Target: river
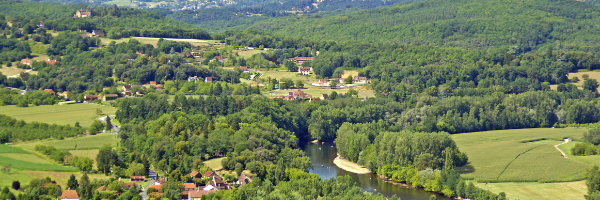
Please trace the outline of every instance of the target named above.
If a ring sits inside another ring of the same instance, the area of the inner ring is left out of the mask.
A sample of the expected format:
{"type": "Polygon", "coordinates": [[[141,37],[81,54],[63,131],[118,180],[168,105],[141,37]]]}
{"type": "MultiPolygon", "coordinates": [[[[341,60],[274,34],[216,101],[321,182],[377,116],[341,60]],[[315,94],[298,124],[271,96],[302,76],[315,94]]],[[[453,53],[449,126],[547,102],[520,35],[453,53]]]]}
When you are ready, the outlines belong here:
{"type": "MultiPolygon", "coordinates": [[[[365,191],[376,193],[380,193],[387,197],[390,197],[395,194],[403,200],[428,200],[432,193],[417,189],[409,188],[385,182],[373,174],[357,174],[349,172],[337,167],[333,162],[333,161],[337,155],[337,151],[333,143],[318,144],[312,143],[307,143],[303,148],[306,153],[307,157],[309,157],[314,166],[314,169],[310,169],[310,173],[318,174],[323,179],[328,179],[333,177],[349,175],[356,181],[357,186],[361,187],[365,191]]],[[[441,200],[442,199],[446,200],[450,199],[440,195],[437,195],[437,199],[441,200]]]]}

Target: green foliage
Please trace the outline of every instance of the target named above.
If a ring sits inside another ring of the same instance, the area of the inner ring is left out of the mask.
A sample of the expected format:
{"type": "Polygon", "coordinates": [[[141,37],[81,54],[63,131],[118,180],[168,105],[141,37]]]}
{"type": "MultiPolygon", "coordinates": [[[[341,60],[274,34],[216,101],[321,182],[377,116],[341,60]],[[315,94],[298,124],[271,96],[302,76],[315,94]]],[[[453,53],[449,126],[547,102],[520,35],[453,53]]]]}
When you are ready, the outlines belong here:
{"type": "Polygon", "coordinates": [[[80,171],[87,172],[91,171],[93,166],[94,160],[90,158],[86,157],[82,157],[76,156],[70,161],[70,165],[79,169],[80,171]]]}
{"type": "Polygon", "coordinates": [[[594,129],[590,129],[588,132],[584,133],[583,138],[585,141],[594,145],[599,145],[600,143],[600,128],[592,128],[594,129]]]}
{"type": "Polygon", "coordinates": [[[83,130],[80,128],[72,127],[68,125],[66,126],[55,125],[50,125],[45,123],[41,123],[35,122],[26,123],[22,120],[19,121],[11,117],[3,115],[0,115],[0,140],[5,141],[25,141],[39,139],[55,138],[68,137],[73,137],[81,134],[83,130]],[[6,136],[10,136],[8,140],[6,140],[6,136]]]}
{"type": "Polygon", "coordinates": [[[588,190],[588,192],[586,196],[586,199],[596,199],[598,196],[599,191],[600,193],[600,171],[598,166],[594,166],[594,167],[590,169],[587,173],[587,178],[586,183],[588,190]]]}
{"type": "Polygon", "coordinates": [[[74,172],[78,170],[72,168],[58,165],[50,164],[33,163],[25,161],[18,160],[3,156],[0,155],[0,166],[6,166],[10,164],[12,168],[21,170],[38,171],[47,171],[68,172],[74,172]]]}

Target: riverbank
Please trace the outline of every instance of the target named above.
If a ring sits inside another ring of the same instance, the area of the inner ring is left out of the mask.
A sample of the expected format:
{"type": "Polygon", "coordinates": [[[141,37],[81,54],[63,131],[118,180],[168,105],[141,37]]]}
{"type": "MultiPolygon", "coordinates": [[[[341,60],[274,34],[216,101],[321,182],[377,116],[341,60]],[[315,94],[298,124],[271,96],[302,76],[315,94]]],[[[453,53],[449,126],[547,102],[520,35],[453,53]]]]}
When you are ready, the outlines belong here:
{"type": "Polygon", "coordinates": [[[337,153],[337,157],[334,159],[333,163],[338,167],[344,170],[357,174],[367,174],[372,172],[368,169],[353,162],[347,160],[342,157],[338,154],[337,153]]]}

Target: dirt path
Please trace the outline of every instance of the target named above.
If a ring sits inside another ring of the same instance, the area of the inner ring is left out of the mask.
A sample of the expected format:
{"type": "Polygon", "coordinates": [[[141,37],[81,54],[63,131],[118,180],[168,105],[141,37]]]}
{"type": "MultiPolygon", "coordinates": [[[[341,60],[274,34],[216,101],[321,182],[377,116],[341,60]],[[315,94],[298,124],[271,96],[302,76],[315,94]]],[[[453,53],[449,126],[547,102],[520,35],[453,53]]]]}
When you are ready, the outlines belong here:
{"type": "Polygon", "coordinates": [[[562,154],[562,155],[564,158],[568,158],[568,156],[559,148],[557,147],[559,146],[567,143],[571,140],[568,140],[564,142],[553,146],[562,154]]]}

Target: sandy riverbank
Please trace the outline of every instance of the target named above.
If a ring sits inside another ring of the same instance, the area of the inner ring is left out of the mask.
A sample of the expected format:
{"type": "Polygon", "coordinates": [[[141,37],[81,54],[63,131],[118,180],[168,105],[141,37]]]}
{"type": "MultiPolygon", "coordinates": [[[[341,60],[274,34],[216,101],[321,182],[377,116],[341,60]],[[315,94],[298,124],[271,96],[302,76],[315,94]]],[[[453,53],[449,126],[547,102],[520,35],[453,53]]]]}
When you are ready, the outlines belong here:
{"type": "Polygon", "coordinates": [[[346,171],[347,171],[358,174],[364,174],[371,173],[371,171],[364,167],[357,164],[358,163],[351,162],[345,159],[338,154],[336,158],[334,159],[333,163],[338,167],[346,171]]]}

